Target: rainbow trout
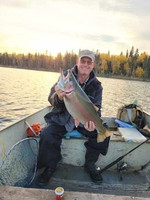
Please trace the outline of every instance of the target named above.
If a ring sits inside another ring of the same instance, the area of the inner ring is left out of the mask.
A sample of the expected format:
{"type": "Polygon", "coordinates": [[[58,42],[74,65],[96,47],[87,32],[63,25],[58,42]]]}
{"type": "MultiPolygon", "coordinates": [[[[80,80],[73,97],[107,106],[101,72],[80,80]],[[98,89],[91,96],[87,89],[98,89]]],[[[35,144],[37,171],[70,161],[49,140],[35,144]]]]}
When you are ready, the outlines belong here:
{"type": "Polygon", "coordinates": [[[103,125],[103,121],[102,120],[99,116],[97,112],[98,108],[94,105],[86,94],[83,90],[78,83],[71,70],[68,70],[68,72],[66,76],[62,75],[64,74],[62,72],[58,82],[58,87],[66,93],[63,99],[66,107],[68,111],[74,119],[76,121],[81,122],[79,123],[85,124],[86,122],[93,121],[96,127],[97,133],[98,131],[97,138],[97,142],[101,142],[104,141],[105,138],[111,136],[112,133],[106,129],[103,125]]]}

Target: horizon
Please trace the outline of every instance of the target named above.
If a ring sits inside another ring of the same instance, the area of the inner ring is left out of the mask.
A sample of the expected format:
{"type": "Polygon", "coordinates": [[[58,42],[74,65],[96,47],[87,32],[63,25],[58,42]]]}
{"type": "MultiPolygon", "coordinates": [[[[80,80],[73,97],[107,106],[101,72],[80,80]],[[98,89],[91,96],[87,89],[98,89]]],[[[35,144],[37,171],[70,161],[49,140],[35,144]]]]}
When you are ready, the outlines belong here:
{"type": "MultiPolygon", "coordinates": [[[[70,54],[74,53],[75,55],[79,55],[78,54],[80,50],[85,50],[83,49],[78,49],[78,52],[74,52],[73,50],[69,51],[66,50],[64,53],[60,52],[58,52],[54,55],[52,55],[52,53],[47,51],[47,50],[44,52],[32,52],[34,53],[28,52],[27,53],[21,52],[5,52],[7,51],[1,52],[0,50],[0,55],[1,53],[4,54],[6,53],[12,55],[14,54],[17,55],[21,54],[19,55],[23,55],[27,56],[28,54],[35,55],[35,54],[47,56],[51,56],[55,58],[56,58],[59,53],[63,56],[65,56],[66,53],[70,53],[70,54]]],[[[132,49],[132,47],[134,51],[133,52],[133,53],[137,52],[135,51],[138,50],[140,56],[142,53],[146,53],[149,57],[149,54],[146,52],[145,51],[141,52],[140,51],[138,48],[134,48],[133,46],[129,49],[128,49],[124,52],[121,51],[120,53],[116,54],[111,54],[109,51],[105,52],[100,52],[100,50],[96,49],[97,50],[92,50],[95,54],[98,50],[98,52],[100,55],[103,54],[109,54],[111,56],[120,56],[121,54],[122,53],[125,57],[128,50],[128,55],[132,49]]]]}

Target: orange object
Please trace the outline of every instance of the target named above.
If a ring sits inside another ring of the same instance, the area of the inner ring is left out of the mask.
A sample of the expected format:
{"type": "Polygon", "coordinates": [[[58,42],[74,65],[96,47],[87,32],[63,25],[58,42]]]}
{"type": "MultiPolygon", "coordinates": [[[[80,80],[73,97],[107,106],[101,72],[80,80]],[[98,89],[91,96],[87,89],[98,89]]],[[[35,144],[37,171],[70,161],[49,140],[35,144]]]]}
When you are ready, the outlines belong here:
{"type": "MultiPolygon", "coordinates": [[[[39,134],[42,128],[41,129],[40,123],[34,123],[36,124],[31,125],[32,129],[34,130],[37,135],[39,134]]],[[[34,135],[33,131],[29,128],[28,127],[27,132],[29,136],[34,136],[34,135]]]]}

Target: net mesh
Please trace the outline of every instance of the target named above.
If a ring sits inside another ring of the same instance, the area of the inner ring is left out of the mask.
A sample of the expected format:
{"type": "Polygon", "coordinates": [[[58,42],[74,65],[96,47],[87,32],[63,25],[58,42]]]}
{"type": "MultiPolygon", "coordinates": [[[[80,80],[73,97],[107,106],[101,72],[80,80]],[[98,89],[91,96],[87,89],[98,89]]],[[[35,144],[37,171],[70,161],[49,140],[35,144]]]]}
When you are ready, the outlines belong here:
{"type": "Polygon", "coordinates": [[[37,159],[38,147],[38,142],[36,139],[32,138],[27,138],[22,140],[17,143],[11,148],[3,159],[0,163],[0,185],[18,186],[22,187],[29,186],[32,182],[35,176],[36,172],[37,159]]]}

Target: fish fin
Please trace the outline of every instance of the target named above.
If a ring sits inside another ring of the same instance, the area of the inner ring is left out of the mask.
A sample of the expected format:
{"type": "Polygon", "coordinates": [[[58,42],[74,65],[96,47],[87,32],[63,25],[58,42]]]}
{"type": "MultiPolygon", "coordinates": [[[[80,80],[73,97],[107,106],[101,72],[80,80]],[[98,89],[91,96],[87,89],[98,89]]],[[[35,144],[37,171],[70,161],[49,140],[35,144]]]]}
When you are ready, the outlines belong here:
{"type": "Polygon", "coordinates": [[[146,127],[145,125],[143,129],[146,130],[150,132],[150,129],[147,124],[146,127]]]}
{"type": "Polygon", "coordinates": [[[62,76],[65,83],[69,77],[69,70],[67,70],[67,74],[65,76],[63,72],[62,71],[62,76]]]}
{"type": "Polygon", "coordinates": [[[75,127],[77,128],[80,122],[76,119],[74,119],[75,127]]]}
{"type": "Polygon", "coordinates": [[[97,142],[100,143],[98,142],[103,142],[105,139],[113,134],[113,132],[106,130],[103,134],[99,133],[97,135],[97,142]]]}
{"type": "Polygon", "coordinates": [[[61,72],[60,76],[57,83],[58,88],[64,91],[65,90],[64,85],[64,80],[63,75],[64,77],[63,72],[61,72]]]}
{"type": "Polygon", "coordinates": [[[97,113],[99,109],[95,104],[94,107],[96,111],[97,113]]]}

